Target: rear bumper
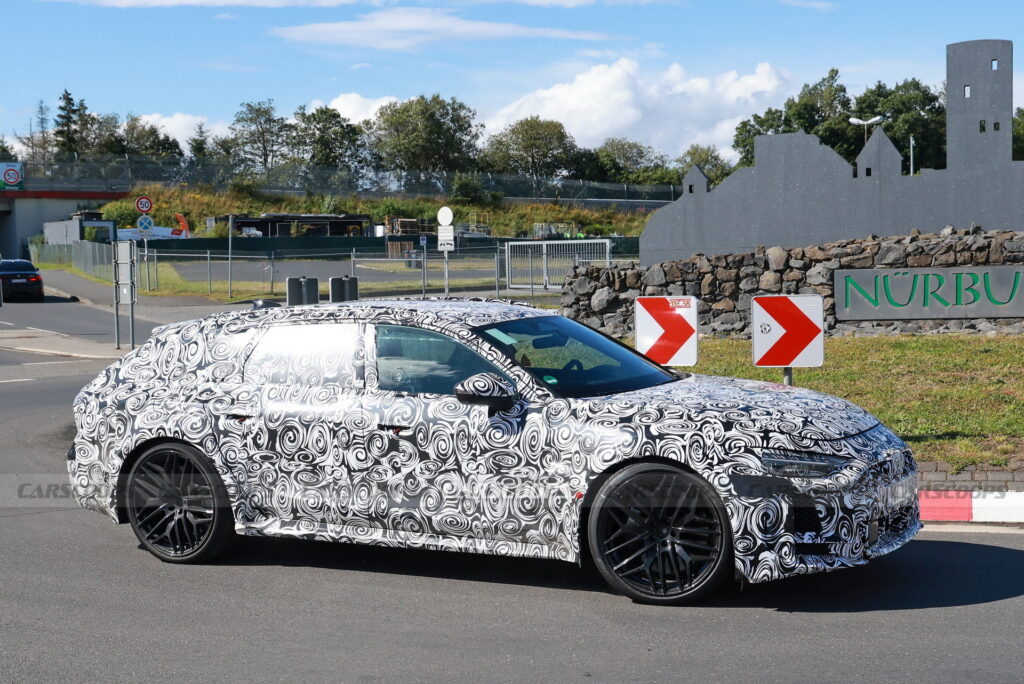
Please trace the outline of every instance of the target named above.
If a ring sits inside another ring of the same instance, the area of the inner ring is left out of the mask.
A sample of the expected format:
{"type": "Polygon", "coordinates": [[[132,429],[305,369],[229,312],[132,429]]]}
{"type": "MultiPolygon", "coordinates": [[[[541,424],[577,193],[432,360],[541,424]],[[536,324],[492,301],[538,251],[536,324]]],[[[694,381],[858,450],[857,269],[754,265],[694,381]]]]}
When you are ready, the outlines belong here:
{"type": "Polygon", "coordinates": [[[19,297],[37,297],[43,295],[44,290],[42,281],[30,283],[12,283],[8,281],[4,281],[2,285],[2,292],[5,299],[11,299],[19,297]]]}

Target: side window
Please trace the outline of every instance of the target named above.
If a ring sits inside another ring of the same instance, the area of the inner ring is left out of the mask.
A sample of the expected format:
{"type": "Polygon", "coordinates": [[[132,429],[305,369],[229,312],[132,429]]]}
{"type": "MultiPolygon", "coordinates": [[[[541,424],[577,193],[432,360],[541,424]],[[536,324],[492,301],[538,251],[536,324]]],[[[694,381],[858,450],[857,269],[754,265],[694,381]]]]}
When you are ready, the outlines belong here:
{"type": "Polygon", "coordinates": [[[507,375],[462,344],[444,335],[417,328],[402,326],[378,325],[376,329],[377,374],[379,387],[383,390],[421,394],[454,395],[454,385],[473,375],[485,372],[494,373],[507,380],[507,375]]]}
{"type": "Polygon", "coordinates": [[[356,323],[318,323],[303,325],[284,325],[272,327],[262,336],[244,366],[244,381],[260,384],[280,384],[304,386],[337,385],[343,387],[362,387],[363,364],[359,328],[356,323]]]}

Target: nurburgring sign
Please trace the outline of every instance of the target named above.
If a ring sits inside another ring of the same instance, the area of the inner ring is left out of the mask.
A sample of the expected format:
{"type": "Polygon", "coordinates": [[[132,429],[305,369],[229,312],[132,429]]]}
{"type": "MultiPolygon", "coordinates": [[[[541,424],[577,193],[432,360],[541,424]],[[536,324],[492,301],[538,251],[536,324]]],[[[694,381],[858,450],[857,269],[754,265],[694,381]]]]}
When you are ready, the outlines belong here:
{"type": "Polygon", "coordinates": [[[981,318],[1024,318],[1024,264],[1017,265],[978,267],[878,269],[836,270],[834,276],[835,311],[837,320],[883,320],[981,318]]]}

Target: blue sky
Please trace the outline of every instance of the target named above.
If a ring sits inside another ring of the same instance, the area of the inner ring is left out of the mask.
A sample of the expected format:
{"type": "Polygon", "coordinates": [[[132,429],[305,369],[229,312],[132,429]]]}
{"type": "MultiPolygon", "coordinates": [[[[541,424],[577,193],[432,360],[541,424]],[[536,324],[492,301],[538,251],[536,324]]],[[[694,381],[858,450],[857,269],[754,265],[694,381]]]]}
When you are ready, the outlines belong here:
{"type": "MultiPolygon", "coordinates": [[[[693,142],[712,143],[728,150],[735,122],[785,98],[835,65],[854,94],[879,79],[891,83],[914,75],[935,86],[943,82],[945,43],[982,38],[1017,39],[1024,26],[1024,2],[788,0],[671,1],[589,0],[450,1],[260,0],[0,0],[0,16],[6,65],[0,73],[0,135],[23,131],[39,98],[53,105],[64,87],[97,111],[142,114],[183,139],[200,119],[219,132],[225,130],[240,102],[271,97],[285,114],[301,104],[329,103],[351,118],[364,118],[383,102],[435,91],[470,103],[491,131],[530,113],[562,120],[580,144],[595,145],[611,134],[638,138],[675,156],[693,142]]],[[[1015,102],[1023,105],[1024,79],[1017,75],[1015,102]]]]}

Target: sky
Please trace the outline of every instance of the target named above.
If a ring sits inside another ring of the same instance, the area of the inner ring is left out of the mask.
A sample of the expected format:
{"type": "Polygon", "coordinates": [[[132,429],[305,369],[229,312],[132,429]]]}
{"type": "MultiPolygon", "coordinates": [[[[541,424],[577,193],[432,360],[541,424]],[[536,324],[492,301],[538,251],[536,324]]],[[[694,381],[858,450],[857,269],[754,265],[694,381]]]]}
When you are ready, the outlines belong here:
{"type": "MultiPolygon", "coordinates": [[[[529,114],[561,120],[580,145],[595,146],[610,136],[628,136],[676,157],[693,143],[713,144],[729,154],[735,125],[752,114],[782,103],[805,83],[818,80],[834,66],[853,95],[879,80],[891,84],[912,76],[939,87],[945,74],[945,44],[964,40],[1024,38],[1024,2],[991,0],[980,3],[937,0],[417,0],[0,0],[4,68],[0,69],[0,136],[24,131],[39,99],[53,106],[65,88],[95,111],[142,115],[184,142],[199,121],[224,134],[241,102],[272,98],[281,113],[290,115],[298,106],[328,104],[355,121],[365,119],[384,103],[436,92],[470,104],[491,133],[529,114]]],[[[1016,59],[1015,106],[1024,105],[1024,66],[1016,59]]]]}

